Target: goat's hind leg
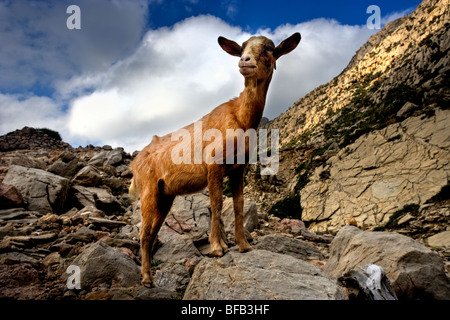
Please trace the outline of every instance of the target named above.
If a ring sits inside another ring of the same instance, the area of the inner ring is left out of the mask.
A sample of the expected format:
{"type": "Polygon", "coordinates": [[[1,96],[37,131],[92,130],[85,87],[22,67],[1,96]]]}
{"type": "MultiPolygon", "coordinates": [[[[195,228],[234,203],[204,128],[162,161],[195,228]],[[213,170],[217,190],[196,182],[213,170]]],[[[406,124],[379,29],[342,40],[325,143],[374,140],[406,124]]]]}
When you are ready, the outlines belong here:
{"type": "Polygon", "coordinates": [[[151,272],[151,263],[155,244],[158,233],[169,211],[174,199],[172,196],[157,196],[155,195],[150,198],[147,198],[143,203],[141,208],[142,212],[142,223],[140,235],[142,258],[141,275],[142,273],[142,284],[147,287],[154,287],[154,281],[151,272]]]}

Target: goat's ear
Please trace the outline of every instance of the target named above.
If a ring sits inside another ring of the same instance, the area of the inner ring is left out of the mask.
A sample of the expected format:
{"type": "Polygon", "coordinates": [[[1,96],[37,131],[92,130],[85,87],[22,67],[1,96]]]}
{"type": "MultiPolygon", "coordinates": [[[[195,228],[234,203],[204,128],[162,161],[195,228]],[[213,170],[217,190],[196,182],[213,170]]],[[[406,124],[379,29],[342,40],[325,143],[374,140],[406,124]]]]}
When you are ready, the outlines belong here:
{"type": "Polygon", "coordinates": [[[281,56],[286,54],[290,52],[296,48],[299,43],[301,39],[301,35],[297,32],[292,35],[288,38],[282,41],[275,49],[273,53],[273,56],[277,59],[281,56]]]}
{"type": "Polygon", "coordinates": [[[231,55],[239,57],[241,56],[242,50],[241,46],[235,42],[227,39],[223,37],[219,37],[218,40],[219,45],[220,45],[223,50],[231,55]]]}

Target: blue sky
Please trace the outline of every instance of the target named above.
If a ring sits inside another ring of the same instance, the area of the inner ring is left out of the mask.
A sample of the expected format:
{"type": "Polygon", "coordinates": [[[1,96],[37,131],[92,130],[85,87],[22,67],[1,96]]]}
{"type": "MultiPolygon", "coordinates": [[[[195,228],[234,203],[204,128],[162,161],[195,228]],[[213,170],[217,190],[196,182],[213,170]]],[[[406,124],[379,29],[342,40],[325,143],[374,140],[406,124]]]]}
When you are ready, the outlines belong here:
{"type": "Polygon", "coordinates": [[[421,1],[402,0],[390,1],[363,0],[319,1],[288,1],[284,0],[276,1],[246,0],[233,0],[203,1],[197,0],[178,0],[176,1],[152,1],[149,6],[149,27],[169,26],[189,16],[204,14],[210,14],[216,16],[233,25],[238,25],[246,30],[256,31],[261,28],[269,28],[273,29],[285,23],[294,24],[319,18],[327,18],[334,19],[343,24],[360,25],[364,24],[368,17],[364,14],[368,6],[374,4],[380,7],[385,15],[403,11],[410,8],[415,8],[421,1]]]}
{"type": "Polygon", "coordinates": [[[382,24],[412,12],[420,1],[331,1],[309,2],[304,1],[222,0],[70,0],[28,1],[22,0],[0,1],[0,135],[25,126],[46,127],[60,132],[64,140],[75,146],[88,144],[122,146],[129,152],[140,149],[147,144],[154,134],[163,135],[198,119],[218,105],[238,95],[243,90],[243,79],[237,69],[237,58],[227,55],[217,44],[217,37],[221,35],[241,43],[256,34],[262,34],[272,39],[277,44],[294,32],[302,33],[302,41],[296,50],[280,59],[269,93],[264,116],[271,119],[283,113],[295,101],[319,85],[329,81],[343,70],[356,51],[376,30],[367,29],[367,6],[374,4],[380,6],[382,24]],[[81,30],[70,30],[66,28],[67,8],[72,3],[81,8],[81,30]]]}

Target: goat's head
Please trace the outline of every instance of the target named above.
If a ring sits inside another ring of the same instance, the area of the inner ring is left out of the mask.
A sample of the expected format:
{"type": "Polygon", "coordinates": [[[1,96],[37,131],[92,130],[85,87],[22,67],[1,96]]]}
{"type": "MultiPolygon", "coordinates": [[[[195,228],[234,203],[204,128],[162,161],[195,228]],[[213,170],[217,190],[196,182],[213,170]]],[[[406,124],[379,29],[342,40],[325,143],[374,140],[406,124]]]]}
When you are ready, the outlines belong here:
{"type": "Polygon", "coordinates": [[[282,41],[276,48],[273,41],[263,36],[256,36],[252,37],[246,41],[241,46],[235,42],[222,37],[217,38],[222,49],[231,55],[240,57],[239,66],[240,72],[244,77],[262,79],[270,77],[276,67],[276,61],[279,57],[288,53],[295,49],[301,40],[301,37],[299,33],[294,33],[293,35],[282,41]]]}

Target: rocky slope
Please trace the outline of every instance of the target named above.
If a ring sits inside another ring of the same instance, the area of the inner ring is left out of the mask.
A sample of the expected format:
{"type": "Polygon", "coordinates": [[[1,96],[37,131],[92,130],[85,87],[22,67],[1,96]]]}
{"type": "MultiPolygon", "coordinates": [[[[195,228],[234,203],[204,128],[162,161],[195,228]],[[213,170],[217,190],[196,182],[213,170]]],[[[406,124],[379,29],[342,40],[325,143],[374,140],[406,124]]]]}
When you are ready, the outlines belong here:
{"type": "MultiPolygon", "coordinates": [[[[450,179],[450,111],[450,54],[450,23],[449,0],[425,0],[409,15],[391,22],[371,38],[355,55],[343,72],[328,83],[317,88],[299,100],[282,115],[265,125],[266,129],[280,129],[280,169],[277,175],[269,178],[258,175],[255,169],[249,171],[246,195],[256,200],[257,204],[275,214],[300,218],[314,231],[334,233],[350,222],[362,228],[371,228],[385,225],[394,214],[408,205],[418,205],[418,212],[439,217],[434,224],[435,232],[444,231],[449,220],[448,211],[436,208],[449,208],[446,201],[430,208],[430,199],[443,190],[448,192],[448,183],[450,179]]],[[[412,233],[408,228],[417,222],[413,214],[411,219],[403,224],[405,233],[412,233]]]]}
{"type": "MultiPolygon", "coordinates": [[[[244,208],[246,233],[255,250],[249,254],[239,254],[234,243],[234,214],[231,198],[225,197],[222,217],[224,238],[230,247],[230,252],[220,259],[208,257],[209,250],[210,210],[208,191],[196,194],[177,197],[171,210],[158,236],[159,242],[153,261],[156,288],[148,289],[140,286],[140,261],[139,230],[141,220],[139,202],[131,202],[127,192],[130,176],[128,167],[132,157],[120,148],[98,147],[53,149],[17,150],[1,153],[2,171],[0,186],[0,299],[19,299],[248,299],[346,299],[350,296],[344,282],[334,273],[327,273],[328,259],[338,260],[348,249],[328,249],[335,247],[332,235],[318,235],[308,230],[300,220],[269,216],[251,200],[246,197],[244,208]]],[[[396,279],[399,272],[414,281],[397,287],[400,298],[444,299],[450,297],[450,287],[445,268],[445,258],[409,237],[397,255],[399,268],[381,262],[389,277],[396,279]],[[417,260],[403,261],[409,255],[422,257],[418,265],[417,260]],[[426,279],[417,269],[431,270],[426,279]],[[419,293],[402,296],[404,290],[419,293]],[[428,278],[441,279],[429,284],[428,278]]],[[[374,247],[366,252],[378,252],[381,258],[386,248],[377,246],[372,233],[364,233],[367,238],[365,245],[374,247]]],[[[394,240],[401,235],[384,232],[394,240]]],[[[432,243],[439,247],[443,244],[439,238],[432,243]]],[[[364,261],[379,261],[371,255],[364,261]]],[[[18,133],[28,135],[28,129],[18,133]]]]}
{"type": "Polygon", "coordinates": [[[231,251],[221,258],[209,258],[210,209],[208,192],[177,197],[159,235],[153,265],[156,288],[148,289],[140,285],[140,249],[139,244],[140,212],[139,202],[132,202],[127,193],[130,177],[129,164],[133,157],[121,148],[97,147],[73,148],[48,129],[23,128],[0,138],[0,298],[27,299],[365,299],[384,294],[379,289],[355,287],[355,278],[366,284],[373,262],[383,268],[382,284],[391,288],[384,297],[404,299],[450,299],[449,264],[450,248],[448,224],[450,215],[449,182],[450,175],[449,84],[449,1],[425,0],[411,15],[392,22],[374,36],[360,49],[342,74],[298,101],[284,115],[264,125],[271,130],[279,128],[283,149],[280,154],[280,170],[276,176],[260,176],[258,166],[250,167],[246,177],[245,200],[245,230],[254,252],[239,254],[234,243],[232,199],[224,196],[222,235],[231,251]],[[376,228],[382,232],[367,231],[376,228]]]}

